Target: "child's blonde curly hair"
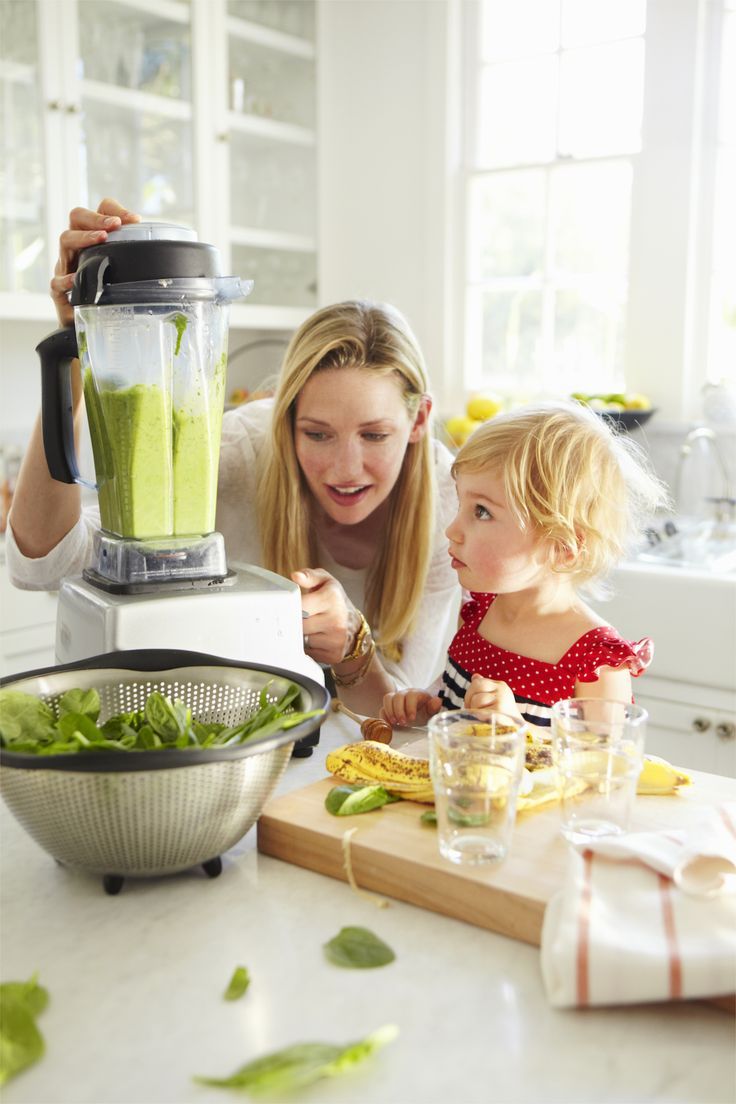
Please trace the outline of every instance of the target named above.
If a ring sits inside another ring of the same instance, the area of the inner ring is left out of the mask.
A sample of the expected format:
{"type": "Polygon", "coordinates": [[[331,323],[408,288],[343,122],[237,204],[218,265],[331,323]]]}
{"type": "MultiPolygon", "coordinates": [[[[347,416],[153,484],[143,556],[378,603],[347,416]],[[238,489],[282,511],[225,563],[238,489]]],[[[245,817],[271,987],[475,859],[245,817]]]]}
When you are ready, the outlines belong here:
{"type": "Polygon", "coordinates": [[[547,403],[519,409],[496,417],[479,427],[459,452],[452,467],[453,476],[487,469],[502,476],[508,504],[522,528],[532,527],[539,534],[551,570],[572,574],[577,585],[588,585],[604,577],[627,552],[649,518],[669,502],[668,490],[653,472],[643,451],[624,433],[618,432],[603,418],[582,404],[547,403]]]}

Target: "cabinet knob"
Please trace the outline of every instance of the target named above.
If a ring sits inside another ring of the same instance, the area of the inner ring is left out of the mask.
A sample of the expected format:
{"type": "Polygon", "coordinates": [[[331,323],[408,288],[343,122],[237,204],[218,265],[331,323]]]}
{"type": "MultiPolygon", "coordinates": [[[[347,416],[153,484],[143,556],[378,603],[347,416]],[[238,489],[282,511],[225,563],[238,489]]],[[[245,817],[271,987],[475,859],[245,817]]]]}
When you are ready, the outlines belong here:
{"type": "Polygon", "coordinates": [[[702,733],[708,731],[711,727],[711,720],[705,717],[696,717],[692,722],[692,728],[695,732],[702,733]]]}
{"type": "Polygon", "coordinates": [[[79,113],[80,109],[77,104],[71,103],[66,106],[66,112],[70,115],[74,115],[79,113]]]}
{"type": "Polygon", "coordinates": [[[61,102],[58,100],[50,100],[47,104],[48,110],[53,111],[57,111],[61,110],[62,106],[61,102]]]}
{"type": "Polygon", "coordinates": [[[732,722],[723,722],[716,725],[715,730],[716,735],[722,740],[733,740],[736,736],[736,724],[732,722]]]}
{"type": "Polygon", "coordinates": [[[225,143],[229,142],[229,132],[219,132],[216,137],[218,142],[225,143]]]}

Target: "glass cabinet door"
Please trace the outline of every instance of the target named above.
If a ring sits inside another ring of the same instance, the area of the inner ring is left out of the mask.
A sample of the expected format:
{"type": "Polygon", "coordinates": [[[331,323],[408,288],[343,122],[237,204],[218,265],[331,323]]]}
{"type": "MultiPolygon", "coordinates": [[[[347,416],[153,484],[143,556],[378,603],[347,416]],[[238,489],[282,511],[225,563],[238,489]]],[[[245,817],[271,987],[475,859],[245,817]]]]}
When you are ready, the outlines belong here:
{"type": "Polygon", "coordinates": [[[40,77],[38,33],[39,29],[38,6],[27,0],[4,0],[0,7],[0,243],[0,292],[43,292],[47,290],[50,268],[46,239],[46,219],[42,81],[40,77]]]}
{"type": "Polygon", "coordinates": [[[111,195],[146,216],[195,225],[195,202],[192,166],[193,155],[191,9],[183,0],[170,0],[144,7],[124,0],[77,0],[80,67],[82,179],[87,181],[86,204],[95,208],[103,197],[111,195]]]}
{"type": "Polygon", "coordinates": [[[314,35],[315,3],[309,0],[227,0],[228,115],[230,206],[229,240],[232,271],[255,282],[247,305],[309,309],[317,304],[316,219],[316,153],[315,142],[316,88],[314,35]]]}

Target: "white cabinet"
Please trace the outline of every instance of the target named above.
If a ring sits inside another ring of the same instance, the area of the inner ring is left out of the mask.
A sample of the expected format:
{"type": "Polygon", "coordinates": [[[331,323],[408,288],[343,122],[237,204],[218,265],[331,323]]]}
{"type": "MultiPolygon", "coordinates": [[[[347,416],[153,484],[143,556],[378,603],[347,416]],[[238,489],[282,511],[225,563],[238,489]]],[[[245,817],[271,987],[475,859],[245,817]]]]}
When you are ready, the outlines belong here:
{"type": "Polygon", "coordinates": [[[55,664],[55,625],[57,598],[56,593],[24,591],[13,588],[7,577],[4,557],[0,554],[0,677],[55,664]]]}
{"type": "Polygon", "coordinates": [[[0,122],[3,246],[0,255],[0,317],[54,319],[46,289],[56,255],[57,238],[73,205],[94,206],[111,194],[146,216],[197,226],[201,238],[219,246],[227,271],[256,281],[248,303],[234,308],[231,320],[236,327],[294,329],[316,304],[315,2],[308,0],[4,0],[0,6],[0,122]]]}
{"type": "Polygon", "coordinates": [[[676,567],[664,567],[641,563],[627,563],[613,573],[614,596],[610,601],[594,603],[599,613],[627,639],[635,640],[648,635],[654,640],[654,658],[650,668],[633,685],[635,700],[649,712],[645,749],[680,766],[736,777],[736,581],[736,577],[676,567]]]}

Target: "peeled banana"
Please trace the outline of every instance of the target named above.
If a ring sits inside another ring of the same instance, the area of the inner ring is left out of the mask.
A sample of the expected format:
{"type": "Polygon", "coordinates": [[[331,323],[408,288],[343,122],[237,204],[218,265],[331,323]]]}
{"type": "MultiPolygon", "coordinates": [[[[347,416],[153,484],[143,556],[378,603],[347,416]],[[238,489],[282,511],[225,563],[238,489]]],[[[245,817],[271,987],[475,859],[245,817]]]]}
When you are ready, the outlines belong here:
{"type": "Polygon", "coordinates": [[[689,775],[660,758],[651,756],[645,756],[643,766],[637,782],[637,795],[665,795],[675,793],[682,786],[690,785],[692,780],[689,775]]]}
{"type": "Polygon", "coordinates": [[[327,770],[345,783],[374,784],[379,783],[391,794],[405,799],[428,804],[434,804],[434,794],[429,772],[429,762],[425,759],[411,757],[376,741],[365,740],[359,743],[347,744],[328,754],[326,760],[327,770]]]}

